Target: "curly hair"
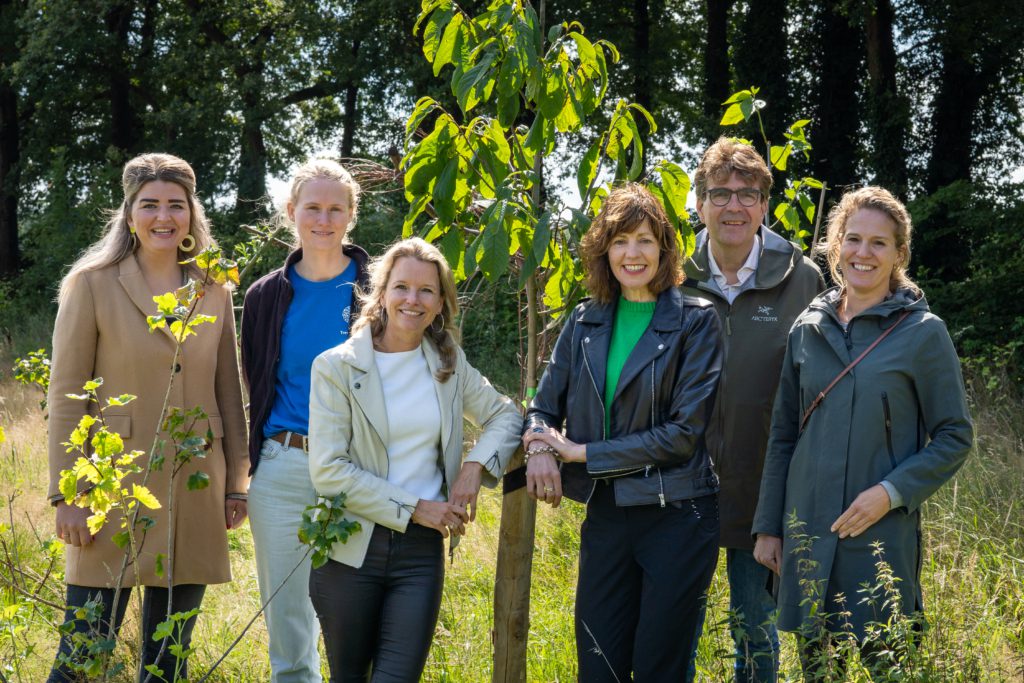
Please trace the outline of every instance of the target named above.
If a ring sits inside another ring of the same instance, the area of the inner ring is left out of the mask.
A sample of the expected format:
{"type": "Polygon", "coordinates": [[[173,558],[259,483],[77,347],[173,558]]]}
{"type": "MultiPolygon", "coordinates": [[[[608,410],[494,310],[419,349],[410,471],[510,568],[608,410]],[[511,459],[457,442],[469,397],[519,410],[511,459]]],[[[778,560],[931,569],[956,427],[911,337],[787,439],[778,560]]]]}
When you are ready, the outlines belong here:
{"type": "Polygon", "coordinates": [[[773,179],[769,169],[761,155],[750,145],[733,138],[722,136],[704,152],[694,176],[695,193],[698,199],[702,199],[707,191],[709,179],[719,183],[726,183],[733,173],[756,185],[764,197],[768,196],[773,183],[773,179]]]}
{"type": "Polygon", "coordinates": [[[612,242],[619,234],[635,231],[646,219],[659,245],[660,258],[658,268],[648,287],[656,295],[681,281],[683,256],[674,230],[661,203],[649,190],[639,184],[628,183],[613,190],[605,200],[597,216],[581,241],[581,257],[586,275],[587,289],[596,301],[606,304],[613,302],[621,291],[621,286],[613,274],[607,255],[612,242]]]}
{"type": "Polygon", "coordinates": [[[434,377],[440,382],[446,382],[454,372],[458,342],[458,329],[455,324],[459,309],[454,275],[443,255],[436,247],[420,238],[414,237],[396,242],[382,255],[374,259],[369,267],[370,291],[359,295],[362,306],[360,315],[353,327],[353,332],[368,325],[374,339],[381,339],[388,323],[383,300],[392,271],[398,260],[406,257],[433,264],[437,268],[442,302],[441,325],[435,325],[436,317],[426,328],[425,335],[439,352],[441,364],[434,377]]]}
{"type": "Polygon", "coordinates": [[[845,279],[840,267],[840,254],[848,220],[860,209],[870,209],[882,212],[893,221],[895,244],[898,254],[890,279],[890,292],[903,287],[919,294],[920,290],[907,273],[911,255],[912,222],[910,214],[902,202],[886,189],[876,186],[867,186],[844,194],[828,215],[826,236],[815,246],[815,253],[825,256],[834,282],[845,289],[845,279]]]}

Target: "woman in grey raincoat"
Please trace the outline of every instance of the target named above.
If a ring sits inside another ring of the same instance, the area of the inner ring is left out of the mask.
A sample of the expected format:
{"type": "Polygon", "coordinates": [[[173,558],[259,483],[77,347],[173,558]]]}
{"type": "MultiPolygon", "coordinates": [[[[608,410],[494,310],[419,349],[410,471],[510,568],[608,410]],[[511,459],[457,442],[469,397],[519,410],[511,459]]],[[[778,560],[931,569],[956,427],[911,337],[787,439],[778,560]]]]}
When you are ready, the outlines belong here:
{"type": "Polygon", "coordinates": [[[833,633],[850,627],[863,646],[868,624],[888,621],[894,608],[907,615],[922,609],[919,577],[921,557],[920,508],[923,502],[956,473],[972,447],[973,435],[958,358],[943,321],[931,313],[923,295],[907,274],[910,251],[911,219],[905,208],[888,190],[868,187],[846,194],[830,215],[825,251],[836,286],[817,297],[795,323],[789,335],[753,528],[756,559],[780,575],[778,627],[813,639],[811,614],[827,614],[824,629],[833,633]],[[884,559],[892,568],[901,602],[894,607],[884,605],[885,596],[866,601],[862,583],[877,583],[875,543],[880,541],[884,559]],[[812,402],[839,374],[890,328],[895,328],[827,393],[802,427],[803,416],[812,402]]]}

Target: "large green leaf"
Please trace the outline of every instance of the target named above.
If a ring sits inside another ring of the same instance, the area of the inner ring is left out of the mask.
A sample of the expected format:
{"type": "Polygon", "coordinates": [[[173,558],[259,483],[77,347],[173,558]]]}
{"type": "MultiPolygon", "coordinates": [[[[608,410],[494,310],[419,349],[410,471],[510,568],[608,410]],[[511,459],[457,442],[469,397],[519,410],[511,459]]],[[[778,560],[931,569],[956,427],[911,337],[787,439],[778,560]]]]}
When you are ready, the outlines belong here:
{"type": "Polygon", "coordinates": [[[535,272],[543,263],[551,239],[552,227],[552,215],[550,210],[546,210],[540,216],[534,228],[529,252],[523,254],[524,260],[519,279],[519,287],[525,286],[527,277],[535,272]]]}
{"type": "Polygon", "coordinates": [[[460,13],[456,13],[446,27],[437,48],[433,61],[433,73],[435,77],[439,75],[441,70],[444,66],[453,62],[453,54],[456,54],[456,41],[462,39],[465,31],[463,25],[464,15],[460,13]]]}
{"type": "Polygon", "coordinates": [[[434,186],[432,194],[434,207],[440,222],[446,225],[454,222],[456,210],[455,199],[456,179],[458,172],[459,158],[451,158],[446,163],[434,186]]]}
{"type": "Polygon", "coordinates": [[[591,146],[581,160],[577,172],[577,185],[581,200],[585,202],[590,187],[597,175],[599,168],[599,158],[601,150],[605,137],[603,134],[602,137],[591,146]]]}
{"type": "Polygon", "coordinates": [[[443,36],[443,32],[449,22],[453,17],[455,13],[454,9],[450,6],[432,12],[424,25],[423,52],[428,61],[432,63],[439,48],[443,36]]]}
{"type": "Polygon", "coordinates": [[[453,80],[453,90],[461,109],[468,113],[479,103],[489,98],[496,80],[494,67],[497,57],[496,51],[490,49],[482,56],[480,60],[457,81],[453,80]]]}

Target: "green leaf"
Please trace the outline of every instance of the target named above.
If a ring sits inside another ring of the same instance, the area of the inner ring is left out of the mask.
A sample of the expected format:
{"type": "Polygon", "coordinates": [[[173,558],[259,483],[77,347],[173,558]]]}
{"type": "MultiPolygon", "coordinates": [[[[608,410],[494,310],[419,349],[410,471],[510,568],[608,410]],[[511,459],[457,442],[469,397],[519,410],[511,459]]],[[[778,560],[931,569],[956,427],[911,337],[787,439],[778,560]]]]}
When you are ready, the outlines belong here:
{"type": "Polygon", "coordinates": [[[112,540],[118,548],[124,549],[128,546],[130,538],[129,532],[126,530],[122,530],[112,535],[112,540]]]}
{"type": "Polygon", "coordinates": [[[452,18],[445,28],[443,35],[438,45],[433,61],[433,73],[435,77],[439,75],[442,68],[447,64],[453,63],[453,53],[457,39],[464,30],[462,26],[464,18],[463,14],[457,12],[452,18]]]}
{"type": "Polygon", "coordinates": [[[187,481],[187,489],[190,491],[202,490],[208,487],[210,483],[210,478],[205,472],[197,471],[190,475],[187,481]]]}
{"type": "Polygon", "coordinates": [[[97,431],[92,437],[91,444],[95,455],[102,458],[110,458],[119,454],[123,451],[124,447],[123,441],[120,435],[115,432],[110,432],[104,427],[97,431]]]}
{"type": "Polygon", "coordinates": [[[590,187],[597,175],[599,168],[598,160],[605,137],[603,134],[602,137],[591,146],[582,159],[578,168],[577,175],[577,185],[581,200],[585,202],[590,187]]]}
{"type": "Polygon", "coordinates": [[[493,282],[507,271],[509,260],[509,236],[505,224],[505,216],[506,206],[505,202],[497,202],[498,208],[492,215],[492,220],[485,226],[482,236],[481,244],[482,254],[477,257],[477,265],[488,280],[493,282]]]}
{"type": "Polygon", "coordinates": [[[496,77],[493,66],[497,58],[496,51],[490,50],[484,54],[480,61],[470,69],[459,79],[457,85],[453,80],[454,94],[462,110],[468,113],[479,103],[488,99],[496,81],[496,77]]]}
{"type": "Polygon", "coordinates": [[[137,396],[129,394],[123,394],[117,397],[112,397],[108,398],[108,406],[123,406],[135,400],[137,396]]]}
{"type": "Polygon", "coordinates": [[[524,255],[524,263],[520,273],[519,283],[520,287],[525,286],[527,277],[542,266],[551,239],[552,227],[552,215],[551,210],[545,210],[539,218],[533,232],[530,251],[524,255]]]}
{"type": "Polygon", "coordinates": [[[166,560],[166,555],[162,553],[157,553],[155,557],[155,566],[154,570],[157,577],[163,577],[165,573],[164,564],[165,558],[166,560]]]}
{"type": "Polygon", "coordinates": [[[139,501],[139,503],[150,509],[160,509],[161,505],[157,498],[150,492],[148,488],[139,484],[132,484],[132,497],[139,501]]]}
{"type": "Polygon", "coordinates": [[[690,182],[689,178],[683,169],[674,163],[663,161],[657,167],[664,198],[664,206],[669,219],[677,229],[681,229],[689,225],[689,215],[686,209],[686,200],[690,187],[690,182]]]}
{"type": "Polygon", "coordinates": [[[166,316],[170,316],[175,315],[175,310],[178,306],[178,302],[177,298],[173,292],[169,292],[153,297],[153,300],[157,305],[158,312],[166,316]]]}
{"type": "Polygon", "coordinates": [[[466,276],[463,265],[463,258],[465,247],[464,239],[461,231],[457,229],[451,229],[446,232],[442,238],[439,246],[445,258],[455,273],[457,282],[464,280],[466,276]]]}
{"type": "Polygon", "coordinates": [[[78,478],[74,469],[61,470],[60,476],[59,487],[60,492],[64,497],[65,502],[69,503],[74,500],[77,492],[77,484],[78,478]]]}
{"type": "Polygon", "coordinates": [[[796,209],[790,203],[779,203],[774,210],[774,215],[785,227],[790,233],[795,233],[799,227],[799,215],[796,209]]]}
{"type": "Polygon", "coordinates": [[[98,533],[107,521],[107,515],[103,512],[97,512],[87,517],[87,524],[90,534],[95,535],[98,533]]]}
{"type": "Polygon", "coordinates": [[[449,159],[434,186],[432,194],[433,198],[433,204],[439,220],[443,225],[449,225],[454,222],[456,209],[454,198],[456,179],[458,172],[459,161],[457,157],[449,159]]]}
{"type": "Polygon", "coordinates": [[[780,170],[785,171],[787,166],[787,161],[793,148],[789,145],[782,146],[774,145],[770,149],[770,158],[772,166],[780,170]]]}
{"type": "Polygon", "coordinates": [[[408,211],[403,221],[402,235],[404,239],[412,236],[414,231],[413,229],[416,218],[422,213],[428,204],[430,199],[430,195],[421,195],[411,203],[408,211]]]}
{"type": "Polygon", "coordinates": [[[741,106],[738,104],[733,104],[728,107],[719,123],[720,126],[734,125],[744,120],[744,114],[741,106]]]}
{"type": "Polygon", "coordinates": [[[423,52],[428,62],[433,63],[435,57],[440,45],[444,30],[448,23],[452,18],[454,14],[454,9],[450,6],[432,12],[424,27],[423,40],[423,52]]]}
{"type": "Polygon", "coordinates": [[[412,113],[406,121],[405,136],[406,134],[406,145],[410,140],[423,121],[433,110],[439,106],[435,100],[428,95],[419,99],[416,104],[412,113]]]}

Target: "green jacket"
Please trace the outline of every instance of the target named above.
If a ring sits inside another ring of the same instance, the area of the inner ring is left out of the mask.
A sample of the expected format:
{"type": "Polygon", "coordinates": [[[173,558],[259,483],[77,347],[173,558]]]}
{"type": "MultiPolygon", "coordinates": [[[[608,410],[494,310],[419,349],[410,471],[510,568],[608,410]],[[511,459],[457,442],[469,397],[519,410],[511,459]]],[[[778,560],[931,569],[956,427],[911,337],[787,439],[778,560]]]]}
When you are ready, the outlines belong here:
{"type": "MultiPolygon", "coordinates": [[[[795,324],[789,338],[777,397],[753,532],[783,537],[778,627],[785,630],[798,630],[815,603],[819,612],[835,613],[840,607],[835,597],[843,593],[854,633],[863,638],[866,623],[888,619],[880,600],[874,605],[863,603],[862,582],[876,582],[876,560],[871,543],[882,541],[885,558],[898,580],[902,611],[908,614],[921,607],[919,507],[961,467],[973,444],[973,434],[958,358],[944,323],[930,312],[924,297],[902,289],[878,305],[854,317],[844,332],[837,316],[838,289],[834,288],[816,298],[795,324]],[[903,497],[904,506],[892,510],[860,536],[840,540],[829,528],[859,494],[885,478],[903,497]],[[831,390],[799,434],[800,418],[812,399],[885,330],[894,324],[905,309],[911,314],[831,390]],[[793,514],[804,525],[800,532],[814,539],[807,554],[794,554],[798,544],[789,520],[793,514]]],[[[833,620],[832,628],[841,628],[844,620],[833,620]]]]}
{"type": "Polygon", "coordinates": [[[752,287],[739,293],[731,306],[714,282],[708,264],[707,230],[698,233],[695,252],[685,266],[684,293],[712,299],[722,324],[725,358],[713,414],[705,434],[713,465],[720,478],[720,522],[722,547],[752,549],[751,525],[756,505],[771,417],[771,409],[790,327],[811,300],[825,288],[818,266],[802,255],[800,248],[765,227],[760,229],[762,248],[752,287]]]}

